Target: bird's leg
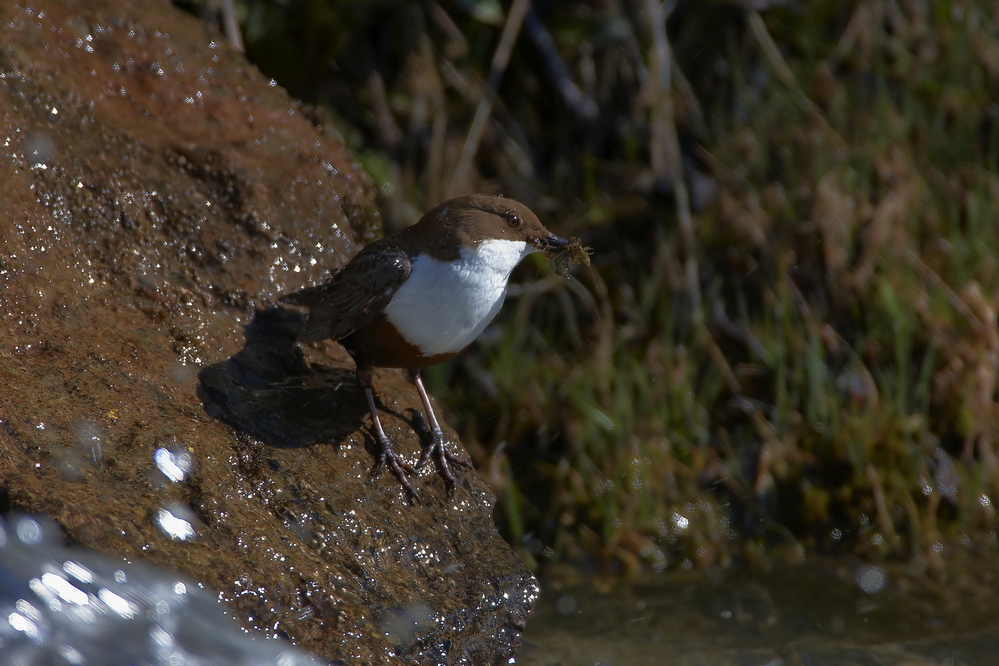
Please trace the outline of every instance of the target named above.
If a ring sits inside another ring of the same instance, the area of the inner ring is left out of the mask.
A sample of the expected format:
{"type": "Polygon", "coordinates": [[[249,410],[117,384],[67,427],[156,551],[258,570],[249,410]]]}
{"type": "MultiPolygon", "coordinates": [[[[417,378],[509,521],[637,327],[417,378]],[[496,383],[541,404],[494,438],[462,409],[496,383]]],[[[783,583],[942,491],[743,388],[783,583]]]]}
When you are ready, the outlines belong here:
{"type": "Polygon", "coordinates": [[[409,374],[419,393],[431,430],[431,440],[429,444],[424,450],[416,466],[421,469],[428,461],[433,456],[440,475],[444,480],[448,493],[453,496],[456,483],[455,478],[449,467],[449,463],[470,468],[472,464],[447,450],[444,434],[437,420],[421,378],[420,371],[416,369],[409,369],[409,374]]]}
{"type": "Polygon", "coordinates": [[[379,454],[375,465],[372,471],[372,476],[376,476],[381,470],[383,466],[387,467],[400,483],[412,500],[419,504],[419,496],[407,478],[406,473],[415,474],[414,468],[406,463],[394,449],[392,442],[386,435],[380,422],[375,403],[370,367],[358,366],[356,374],[363,388],[368,405],[379,450],[379,454]]]}

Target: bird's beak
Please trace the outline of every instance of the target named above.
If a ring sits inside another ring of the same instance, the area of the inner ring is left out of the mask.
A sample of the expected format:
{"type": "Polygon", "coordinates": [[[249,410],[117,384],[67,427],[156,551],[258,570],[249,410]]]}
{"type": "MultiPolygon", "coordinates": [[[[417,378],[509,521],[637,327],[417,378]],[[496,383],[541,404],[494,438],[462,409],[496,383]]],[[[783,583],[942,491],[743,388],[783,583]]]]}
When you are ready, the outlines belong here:
{"type": "Polygon", "coordinates": [[[536,248],[543,251],[548,252],[556,251],[566,247],[569,244],[567,240],[551,233],[549,236],[535,239],[532,239],[531,244],[536,248]]]}

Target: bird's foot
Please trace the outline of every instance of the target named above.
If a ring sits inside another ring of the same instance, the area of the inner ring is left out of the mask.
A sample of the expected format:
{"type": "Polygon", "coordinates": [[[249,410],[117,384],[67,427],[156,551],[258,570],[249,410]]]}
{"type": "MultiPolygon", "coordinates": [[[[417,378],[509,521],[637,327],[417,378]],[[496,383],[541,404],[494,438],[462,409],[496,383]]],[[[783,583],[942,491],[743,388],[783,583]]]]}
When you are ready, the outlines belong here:
{"type": "Polygon", "coordinates": [[[446,446],[446,439],[441,429],[435,429],[431,434],[431,441],[424,450],[416,466],[417,469],[421,468],[433,457],[438,473],[443,479],[449,496],[453,497],[456,486],[456,480],[450,466],[453,465],[462,467],[471,468],[472,464],[468,461],[450,452],[446,446]]]}
{"type": "Polygon", "coordinates": [[[406,492],[410,501],[416,504],[420,504],[419,496],[408,479],[407,474],[416,474],[414,467],[410,465],[396,452],[390,440],[386,436],[377,438],[380,451],[375,465],[371,473],[373,477],[378,475],[383,468],[387,467],[406,492]]]}

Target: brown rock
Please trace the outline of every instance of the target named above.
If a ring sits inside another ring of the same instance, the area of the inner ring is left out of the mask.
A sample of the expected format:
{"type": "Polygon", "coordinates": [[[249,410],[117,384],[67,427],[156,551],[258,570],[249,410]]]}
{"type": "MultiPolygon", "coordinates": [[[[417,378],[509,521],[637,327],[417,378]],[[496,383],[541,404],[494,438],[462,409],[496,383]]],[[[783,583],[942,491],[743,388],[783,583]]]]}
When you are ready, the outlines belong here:
{"type": "MultiPolygon", "coordinates": [[[[499,663],[513,654],[538,590],[534,579],[497,535],[491,519],[493,496],[476,474],[464,472],[455,501],[447,501],[440,479],[429,468],[416,482],[424,506],[409,506],[398,484],[387,474],[371,479],[364,403],[348,357],[332,342],[302,351],[293,341],[302,315],[273,305],[275,295],[317,280],[375,235],[379,222],[372,184],[334,134],[312,126],[299,106],[226,45],[216,32],[164,2],[48,1],[0,4],[0,310],[0,508],[47,513],[80,545],[169,566],[220,592],[245,626],[287,636],[307,650],[349,663],[499,663]]],[[[419,452],[417,393],[393,370],[376,375],[388,432],[411,458],[419,452]]]]}

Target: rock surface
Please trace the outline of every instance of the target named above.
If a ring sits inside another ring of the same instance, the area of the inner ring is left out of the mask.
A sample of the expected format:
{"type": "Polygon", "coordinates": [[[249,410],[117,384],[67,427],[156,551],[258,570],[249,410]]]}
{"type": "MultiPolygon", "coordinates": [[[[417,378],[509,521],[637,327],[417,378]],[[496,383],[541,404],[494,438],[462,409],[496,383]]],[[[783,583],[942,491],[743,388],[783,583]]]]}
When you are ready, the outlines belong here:
{"type": "MultiPolygon", "coordinates": [[[[512,655],[537,594],[536,582],[494,530],[490,490],[473,472],[463,472],[454,501],[431,469],[414,480],[424,505],[411,507],[391,476],[369,477],[372,459],[364,403],[348,357],[334,342],[300,348],[293,343],[302,315],[274,305],[276,295],[318,280],[378,232],[373,185],[331,129],[318,127],[303,109],[223,43],[214,31],[164,2],[46,0],[0,4],[0,210],[0,346],[0,508],[43,513],[55,518],[75,544],[170,567],[220,594],[245,626],[288,637],[302,648],[345,663],[499,663],[512,655]]],[[[412,460],[420,450],[419,398],[399,372],[382,370],[375,376],[388,433],[412,460]]]]}

